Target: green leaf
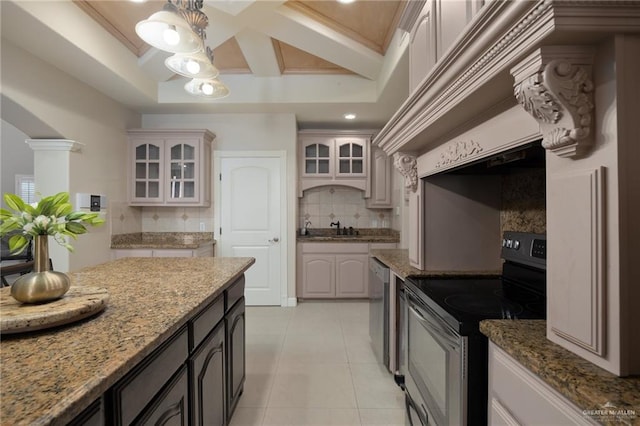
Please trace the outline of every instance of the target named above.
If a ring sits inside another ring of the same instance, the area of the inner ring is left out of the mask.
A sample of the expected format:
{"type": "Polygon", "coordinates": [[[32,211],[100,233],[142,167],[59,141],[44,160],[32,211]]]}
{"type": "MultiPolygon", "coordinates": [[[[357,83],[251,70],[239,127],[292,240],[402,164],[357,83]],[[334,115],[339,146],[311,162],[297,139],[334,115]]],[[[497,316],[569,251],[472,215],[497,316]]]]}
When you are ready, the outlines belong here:
{"type": "Polygon", "coordinates": [[[29,240],[24,236],[19,234],[17,235],[13,235],[9,240],[9,248],[11,252],[15,254],[20,253],[27,247],[29,240]]]}
{"type": "Polygon", "coordinates": [[[62,217],[67,215],[72,212],[73,206],[69,203],[63,203],[59,205],[54,213],[56,217],[62,217]]]}
{"type": "Polygon", "coordinates": [[[14,194],[6,193],[4,195],[5,204],[6,203],[8,207],[16,211],[22,212],[24,209],[25,204],[23,200],[18,196],[14,194]]]}
{"type": "Polygon", "coordinates": [[[68,203],[69,201],[69,193],[67,192],[60,192],[54,196],[52,201],[54,205],[59,206],[57,205],[68,203]]]}
{"type": "Polygon", "coordinates": [[[74,234],[82,234],[87,232],[85,226],[80,223],[76,222],[68,222],[66,225],[66,231],[70,232],[74,234]]]}

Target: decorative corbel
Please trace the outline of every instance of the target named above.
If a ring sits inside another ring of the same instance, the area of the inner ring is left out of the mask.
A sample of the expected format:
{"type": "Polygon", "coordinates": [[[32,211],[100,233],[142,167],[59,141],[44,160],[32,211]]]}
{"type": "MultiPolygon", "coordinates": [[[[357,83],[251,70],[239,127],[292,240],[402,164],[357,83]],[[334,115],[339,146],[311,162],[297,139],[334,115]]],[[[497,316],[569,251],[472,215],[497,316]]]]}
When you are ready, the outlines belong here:
{"type": "Polygon", "coordinates": [[[594,86],[591,79],[593,59],[593,49],[585,46],[546,46],[538,49],[512,69],[511,73],[515,79],[514,94],[521,106],[538,121],[543,137],[543,147],[562,157],[572,157],[582,154],[593,142],[594,86]]]}
{"type": "Polygon", "coordinates": [[[396,152],[393,156],[393,162],[395,167],[404,178],[404,182],[405,192],[411,191],[416,192],[418,184],[417,169],[417,163],[416,156],[400,152],[396,152]]]}

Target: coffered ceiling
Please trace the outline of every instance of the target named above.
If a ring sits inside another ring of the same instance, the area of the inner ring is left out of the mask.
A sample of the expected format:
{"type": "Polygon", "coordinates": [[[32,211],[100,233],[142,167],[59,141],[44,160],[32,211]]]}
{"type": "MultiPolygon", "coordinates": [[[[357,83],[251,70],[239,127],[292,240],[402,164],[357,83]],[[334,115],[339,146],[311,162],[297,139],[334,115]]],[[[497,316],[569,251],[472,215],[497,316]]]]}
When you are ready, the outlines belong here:
{"type": "Polygon", "coordinates": [[[313,1],[293,0],[205,0],[202,10],[209,18],[205,44],[214,49],[214,64],[221,72],[220,79],[230,88],[231,96],[220,100],[197,99],[181,90],[187,80],[174,74],[163,65],[169,54],[146,45],[135,33],[135,24],[161,9],[165,1],[151,0],[140,3],[129,1],[95,0],[37,1],[2,1],[2,36],[12,41],[118,100],[144,113],[163,112],[178,113],[237,112],[294,112],[302,127],[355,127],[383,125],[408,95],[408,65],[405,34],[397,28],[406,0],[360,0],[350,4],[342,4],[332,0],[313,1]],[[34,32],[42,35],[39,40],[49,40],[53,49],[44,49],[22,31],[24,25],[39,26],[34,32]],[[60,62],[59,49],[66,57],[78,55],[90,66],[79,69],[60,62]],[[355,111],[359,118],[352,124],[344,124],[342,114],[355,111]],[[107,78],[96,79],[96,65],[107,78]]]}

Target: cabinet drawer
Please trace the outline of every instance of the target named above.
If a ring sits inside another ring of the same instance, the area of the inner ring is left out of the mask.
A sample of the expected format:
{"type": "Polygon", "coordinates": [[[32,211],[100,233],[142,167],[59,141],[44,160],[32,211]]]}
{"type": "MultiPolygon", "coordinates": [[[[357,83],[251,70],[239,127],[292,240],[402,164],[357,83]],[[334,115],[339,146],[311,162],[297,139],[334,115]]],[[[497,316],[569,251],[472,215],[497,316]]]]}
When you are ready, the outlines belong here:
{"type": "Polygon", "coordinates": [[[190,324],[192,336],[192,345],[191,349],[197,348],[198,346],[218,323],[224,318],[224,298],[221,294],[215,301],[202,310],[191,322],[190,324]]]}
{"type": "Polygon", "coordinates": [[[119,425],[129,425],[151,401],[179,368],[188,359],[188,336],[187,327],[184,327],[153,353],[143,361],[117,384],[113,387],[114,411],[115,423],[119,425]]]}
{"type": "Polygon", "coordinates": [[[243,297],[244,293],[245,281],[244,274],[233,284],[225,291],[225,312],[228,312],[239,299],[243,297]]]}

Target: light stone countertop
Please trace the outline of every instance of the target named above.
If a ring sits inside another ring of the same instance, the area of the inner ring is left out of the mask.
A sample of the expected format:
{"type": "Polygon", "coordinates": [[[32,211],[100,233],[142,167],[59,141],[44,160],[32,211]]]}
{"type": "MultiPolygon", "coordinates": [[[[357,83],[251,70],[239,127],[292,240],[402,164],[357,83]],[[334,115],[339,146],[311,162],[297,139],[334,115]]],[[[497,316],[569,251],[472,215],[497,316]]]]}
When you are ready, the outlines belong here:
{"type": "Polygon", "coordinates": [[[640,376],[620,378],[581,358],[547,339],[546,334],[546,320],[485,320],[480,323],[480,330],[494,343],[504,350],[518,362],[582,410],[602,410],[603,405],[609,402],[616,406],[615,410],[630,410],[635,412],[635,418],[616,419],[608,416],[603,419],[603,424],[640,424],[640,376]]]}
{"type": "Polygon", "coordinates": [[[371,251],[371,255],[387,266],[398,276],[404,280],[409,276],[420,277],[435,277],[458,276],[475,276],[480,275],[493,276],[501,275],[501,271],[435,271],[421,270],[411,266],[409,262],[408,253],[408,249],[376,249],[371,251]]]}
{"type": "Polygon", "coordinates": [[[196,313],[217,297],[229,285],[256,261],[252,258],[207,258],[125,258],[70,273],[73,286],[87,286],[104,287],[109,291],[110,297],[107,308],[96,316],[60,328],[13,336],[3,336],[0,345],[1,362],[0,405],[0,425],[30,425],[65,424],[100,396],[183,325],[196,313]]]}
{"type": "Polygon", "coordinates": [[[199,232],[145,232],[141,233],[136,233],[112,235],[111,242],[111,249],[197,249],[206,245],[212,245],[216,243],[213,237],[213,233],[199,232]]]}

